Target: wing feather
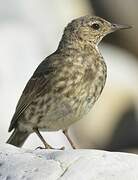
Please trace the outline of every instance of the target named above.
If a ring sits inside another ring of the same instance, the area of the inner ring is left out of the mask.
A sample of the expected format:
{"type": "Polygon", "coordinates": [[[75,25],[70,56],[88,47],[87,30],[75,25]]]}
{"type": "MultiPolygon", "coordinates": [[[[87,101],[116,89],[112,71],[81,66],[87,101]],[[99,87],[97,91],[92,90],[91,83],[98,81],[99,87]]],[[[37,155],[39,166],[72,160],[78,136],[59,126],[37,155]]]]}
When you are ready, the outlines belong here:
{"type": "Polygon", "coordinates": [[[54,68],[51,66],[50,65],[49,61],[45,60],[38,66],[38,67],[34,73],[32,77],[28,82],[19,100],[17,105],[16,110],[11,121],[11,123],[8,131],[10,132],[15,126],[17,122],[17,121],[22,114],[30,105],[34,100],[35,102],[36,97],[37,97],[42,93],[46,93],[47,89],[46,87],[49,81],[52,74],[54,68]]]}

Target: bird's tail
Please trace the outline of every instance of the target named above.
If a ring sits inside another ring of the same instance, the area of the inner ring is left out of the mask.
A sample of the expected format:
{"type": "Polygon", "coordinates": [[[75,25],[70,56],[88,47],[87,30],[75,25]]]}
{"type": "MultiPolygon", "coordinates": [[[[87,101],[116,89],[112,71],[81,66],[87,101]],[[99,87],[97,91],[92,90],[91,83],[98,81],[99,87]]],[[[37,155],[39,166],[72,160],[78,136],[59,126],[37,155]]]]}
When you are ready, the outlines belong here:
{"type": "Polygon", "coordinates": [[[18,147],[21,147],[24,143],[27,138],[30,134],[31,133],[27,132],[20,131],[17,129],[15,129],[7,141],[8,144],[10,144],[14,145],[18,147]]]}

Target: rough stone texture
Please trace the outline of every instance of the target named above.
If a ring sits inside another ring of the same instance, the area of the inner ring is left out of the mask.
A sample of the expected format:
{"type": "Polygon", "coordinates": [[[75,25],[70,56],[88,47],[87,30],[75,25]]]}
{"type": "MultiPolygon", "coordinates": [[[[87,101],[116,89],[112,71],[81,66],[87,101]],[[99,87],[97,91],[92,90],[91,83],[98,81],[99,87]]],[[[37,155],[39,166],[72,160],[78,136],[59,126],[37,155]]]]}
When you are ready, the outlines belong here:
{"type": "Polygon", "coordinates": [[[0,144],[0,180],[60,180],[138,180],[138,156],[133,154],[115,152],[111,152],[96,150],[67,150],[63,151],[57,150],[39,150],[41,149],[33,150],[22,149],[6,144],[0,144]]]}

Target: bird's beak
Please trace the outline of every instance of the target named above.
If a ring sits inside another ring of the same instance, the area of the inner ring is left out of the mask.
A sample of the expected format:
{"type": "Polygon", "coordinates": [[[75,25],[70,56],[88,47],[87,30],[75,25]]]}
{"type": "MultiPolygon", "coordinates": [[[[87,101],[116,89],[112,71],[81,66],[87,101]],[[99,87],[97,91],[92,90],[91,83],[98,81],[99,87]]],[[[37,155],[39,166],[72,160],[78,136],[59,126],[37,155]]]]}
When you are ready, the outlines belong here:
{"type": "Polygon", "coordinates": [[[128,29],[133,27],[129,25],[122,25],[116,24],[112,24],[111,29],[113,31],[124,29],[128,29]]]}

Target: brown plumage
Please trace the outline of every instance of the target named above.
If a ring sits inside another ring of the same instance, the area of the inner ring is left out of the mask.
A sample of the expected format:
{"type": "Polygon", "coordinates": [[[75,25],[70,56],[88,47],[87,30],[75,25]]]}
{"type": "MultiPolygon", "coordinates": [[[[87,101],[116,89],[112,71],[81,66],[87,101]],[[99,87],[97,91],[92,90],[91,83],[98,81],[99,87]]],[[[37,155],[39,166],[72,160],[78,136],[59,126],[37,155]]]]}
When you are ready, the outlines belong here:
{"type": "Polygon", "coordinates": [[[98,44],[104,36],[118,29],[127,28],[123,26],[114,25],[101,18],[94,16],[85,16],[74,20],[66,27],[58,48],[53,54],[49,56],[40,64],[27,84],[18,102],[15,113],[13,117],[9,128],[9,132],[15,130],[7,142],[8,143],[18,146],[22,146],[29,134],[36,132],[37,134],[43,142],[46,148],[51,148],[51,146],[47,144],[39,132],[39,130],[54,131],[62,129],[68,140],[72,143],[66,131],[70,125],[83,117],[91,108],[101,93],[105,83],[106,77],[106,67],[104,60],[97,47],[98,44]]]}

